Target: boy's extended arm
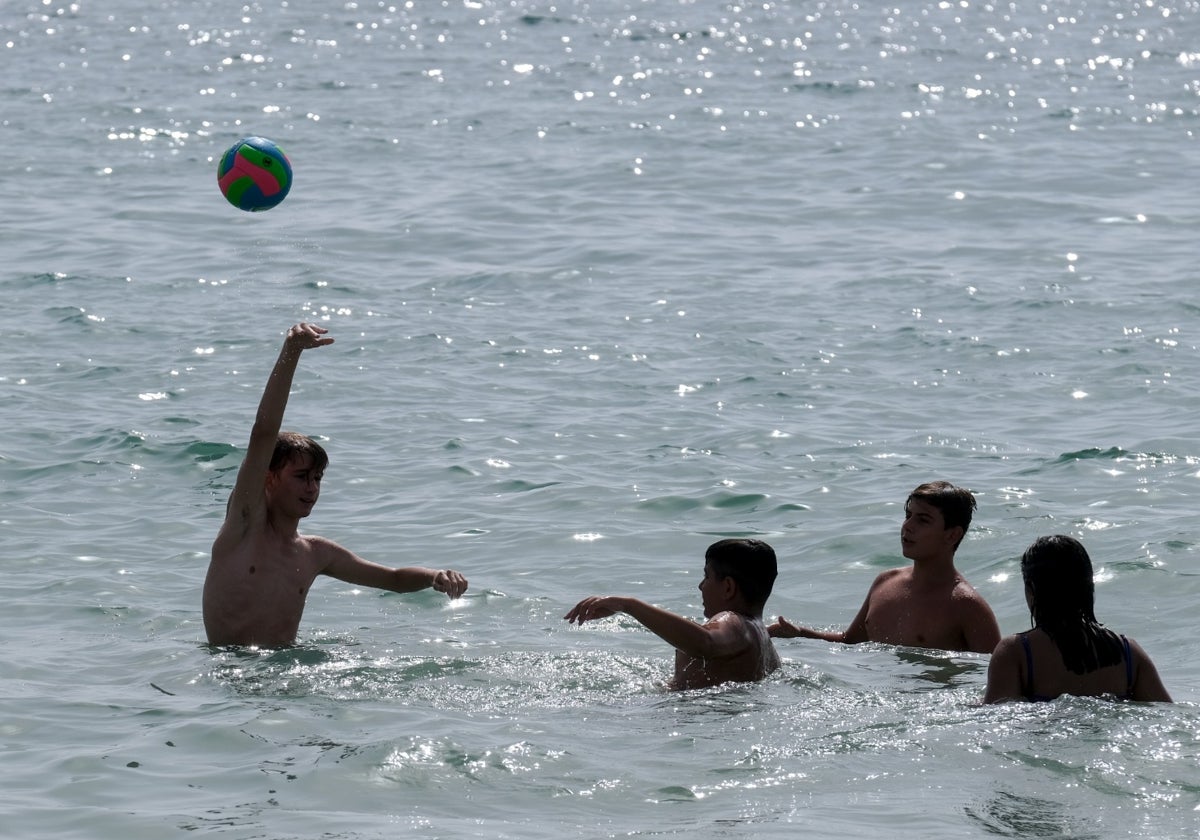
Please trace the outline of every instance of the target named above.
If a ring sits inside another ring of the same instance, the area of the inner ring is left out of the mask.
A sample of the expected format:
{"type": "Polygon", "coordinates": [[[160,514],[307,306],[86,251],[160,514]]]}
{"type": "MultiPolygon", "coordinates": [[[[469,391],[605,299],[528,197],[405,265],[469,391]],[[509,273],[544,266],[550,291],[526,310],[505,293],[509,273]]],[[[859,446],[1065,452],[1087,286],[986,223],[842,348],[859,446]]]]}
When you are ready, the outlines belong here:
{"type": "Polygon", "coordinates": [[[608,617],[617,612],[625,612],[672,646],[690,656],[701,659],[711,659],[734,655],[748,645],[744,622],[736,613],[721,613],[703,625],[638,599],[618,596],[592,596],[581,601],[564,616],[565,621],[578,623],[608,617]]]}
{"type": "Polygon", "coordinates": [[[829,642],[849,644],[858,644],[869,640],[866,628],[866,617],[870,600],[869,592],[859,611],[844,631],[823,631],[793,624],[780,615],[776,622],[768,626],[768,635],[777,638],[793,638],[798,637],[821,640],[829,642]]]}
{"type": "Polygon", "coordinates": [[[290,328],[262,395],[251,432],[246,455],[239,470],[226,515],[226,524],[246,521],[253,506],[261,503],[266,477],[284,415],[295,371],[302,351],[331,344],[335,339],[322,337],[328,330],[312,324],[300,323],[290,328]]]}
{"type": "Polygon", "coordinates": [[[444,593],[452,599],[461,596],[468,588],[468,580],[457,571],[446,569],[441,570],[422,567],[410,567],[392,568],[365,560],[342,546],[320,537],[309,537],[310,541],[319,546],[323,556],[322,573],[351,584],[401,593],[413,592],[428,588],[444,593]]]}
{"type": "Polygon", "coordinates": [[[843,643],[845,634],[843,631],[825,631],[799,625],[792,623],[783,616],[779,616],[776,621],[767,627],[768,633],[772,638],[800,638],[815,639],[830,642],[843,643]]]}

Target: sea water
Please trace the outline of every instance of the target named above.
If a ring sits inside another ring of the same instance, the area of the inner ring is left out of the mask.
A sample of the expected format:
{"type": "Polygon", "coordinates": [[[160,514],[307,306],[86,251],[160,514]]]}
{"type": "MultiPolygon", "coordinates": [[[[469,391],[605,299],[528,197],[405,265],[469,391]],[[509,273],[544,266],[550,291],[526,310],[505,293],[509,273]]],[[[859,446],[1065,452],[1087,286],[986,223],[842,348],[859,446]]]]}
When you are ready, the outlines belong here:
{"type": "Polygon", "coordinates": [[[0,812],[4,836],[31,838],[751,837],[1193,837],[1200,834],[1200,672],[1191,656],[1200,573],[1196,162],[1200,161],[1200,6],[1174,0],[827,2],[542,2],[16,1],[0,8],[2,334],[0,812]],[[1085,542],[1097,566],[1097,616],[1145,645],[1178,704],[1137,705],[1065,698],[1050,704],[980,707],[987,656],[781,640],[782,669],[763,683],[669,694],[670,647],[626,617],[568,627],[561,615],[587,594],[629,594],[697,619],[704,548],[723,536],[759,536],[777,548],[782,569],[766,613],[825,628],[846,625],[878,571],[903,563],[897,538],[905,495],[930,478],[972,487],[980,507],[957,561],[1011,634],[1029,626],[1017,558],[1036,535],[1069,532],[1085,542]],[[467,597],[380,594],[325,579],[312,588],[297,647],[276,651],[208,648],[199,609],[207,558],[267,375],[288,325],[320,322],[337,343],[303,355],[284,425],[319,437],[332,454],[321,501],[304,526],[380,563],[458,568],[471,580],[467,597]],[[296,170],[288,200],[266,214],[238,212],[216,190],[216,159],[236,139],[254,133],[281,144],[296,170]]]}

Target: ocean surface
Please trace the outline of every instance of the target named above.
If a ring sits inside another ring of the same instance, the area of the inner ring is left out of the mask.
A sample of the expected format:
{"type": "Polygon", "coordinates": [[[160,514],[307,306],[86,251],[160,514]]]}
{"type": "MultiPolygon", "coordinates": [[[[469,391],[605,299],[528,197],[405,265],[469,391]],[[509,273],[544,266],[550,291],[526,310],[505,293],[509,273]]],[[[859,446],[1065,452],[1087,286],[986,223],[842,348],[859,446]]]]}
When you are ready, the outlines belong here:
{"type": "Polygon", "coordinates": [[[1200,3],[1173,0],[693,2],[608,0],[424,2],[14,0],[1,6],[0,414],[0,823],[11,838],[361,838],[880,837],[1181,838],[1200,834],[1200,668],[1193,657],[1200,583],[1200,312],[1196,258],[1200,213],[1200,3]],[[587,594],[628,594],[699,619],[703,549],[724,536],[759,536],[777,548],[782,570],[766,612],[813,626],[844,627],[878,571],[902,564],[898,534],[907,492],[931,478],[972,487],[980,507],[957,561],[1010,634],[1029,627],[1017,558],[1039,534],[1075,534],[1096,561],[1098,618],[1143,643],[1178,703],[1138,705],[1065,698],[1050,704],[980,707],[988,657],[879,646],[781,640],[784,668],[763,683],[670,694],[671,649],[627,617],[568,627],[561,615],[587,594]],[[381,563],[458,568],[471,580],[467,597],[381,594],[322,578],[313,589],[295,649],[213,649],[205,644],[199,601],[209,553],[267,375],[288,326],[304,319],[327,326],[336,344],[304,354],[284,425],[319,437],[332,455],[321,501],[304,526],[381,563]],[[286,202],[264,214],[237,211],[217,191],[216,159],[242,135],[268,136],[289,153],[296,179],[286,202]]]}

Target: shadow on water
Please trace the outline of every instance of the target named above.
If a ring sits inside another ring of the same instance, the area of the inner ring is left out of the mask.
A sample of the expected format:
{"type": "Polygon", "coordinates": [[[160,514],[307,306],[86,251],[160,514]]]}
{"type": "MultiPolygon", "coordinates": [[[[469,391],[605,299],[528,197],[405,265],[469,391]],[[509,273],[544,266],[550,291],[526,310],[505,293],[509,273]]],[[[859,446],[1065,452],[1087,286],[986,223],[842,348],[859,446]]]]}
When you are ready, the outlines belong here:
{"type": "Polygon", "coordinates": [[[954,688],[978,684],[981,672],[986,672],[987,663],[986,659],[970,659],[940,651],[930,651],[908,648],[896,648],[896,656],[901,664],[915,666],[916,670],[906,676],[910,679],[929,684],[920,688],[931,690],[943,688],[954,688]]]}
{"type": "Polygon", "coordinates": [[[1088,829],[1084,822],[1070,814],[1062,804],[1049,800],[1002,791],[977,806],[968,806],[964,809],[968,819],[989,834],[1004,837],[1037,838],[1073,838],[1077,840],[1088,840],[1101,837],[1099,833],[1088,829]]]}

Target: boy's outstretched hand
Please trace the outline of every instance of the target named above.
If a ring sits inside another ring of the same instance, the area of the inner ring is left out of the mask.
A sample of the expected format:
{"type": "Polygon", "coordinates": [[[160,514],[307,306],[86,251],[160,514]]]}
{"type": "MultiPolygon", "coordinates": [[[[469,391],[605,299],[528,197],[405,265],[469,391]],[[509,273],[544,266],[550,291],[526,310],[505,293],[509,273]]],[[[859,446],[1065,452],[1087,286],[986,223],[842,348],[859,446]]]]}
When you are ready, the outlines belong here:
{"type": "Polygon", "coordinates": [[[619,599],[611,596],[592,596],[582,600],[563,617],[566,621],[582,624],[586,621],[609,617],[620,611],[619,599]]]}
{"type": "Polygon", "coordinates": [[[459,597],[468,589],[468,580],[460,573],[453,570],[438,570],[430,586],[436,591],[447,594],[449,598],[454,599],[459,597]]]}
{"type": "Polygon", "coordinates": [[[796,638],[802,635],[800,628],[793,624],[780,615],[775,622],[767,627],[768,635],[775,638],[796,638]]]}

